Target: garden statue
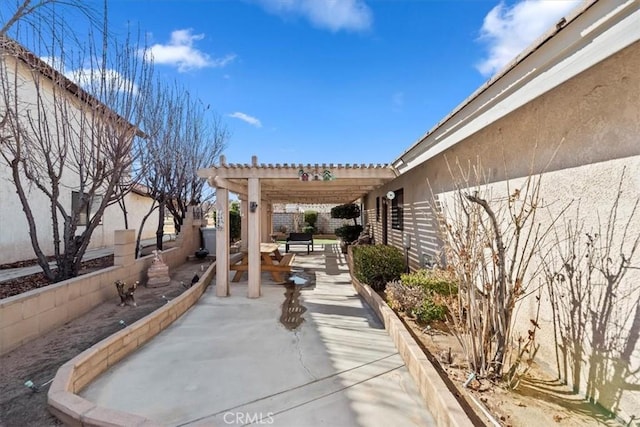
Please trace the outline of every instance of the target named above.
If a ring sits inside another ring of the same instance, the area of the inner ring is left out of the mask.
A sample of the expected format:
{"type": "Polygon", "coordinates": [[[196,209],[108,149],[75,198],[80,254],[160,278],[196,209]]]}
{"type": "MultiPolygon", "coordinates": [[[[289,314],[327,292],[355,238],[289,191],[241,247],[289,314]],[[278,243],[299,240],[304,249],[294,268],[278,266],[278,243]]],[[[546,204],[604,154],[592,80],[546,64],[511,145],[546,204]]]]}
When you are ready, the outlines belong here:
{"type": "Polygon", "coordinates": [[[170,282],[169,271],[168,266],[164,263],[161,255],[161,251],[157,250],[153,250],[154,258],[152,264],[147,272],[148,276],[147,287],[159,287],[168,285],[170,282]]]}

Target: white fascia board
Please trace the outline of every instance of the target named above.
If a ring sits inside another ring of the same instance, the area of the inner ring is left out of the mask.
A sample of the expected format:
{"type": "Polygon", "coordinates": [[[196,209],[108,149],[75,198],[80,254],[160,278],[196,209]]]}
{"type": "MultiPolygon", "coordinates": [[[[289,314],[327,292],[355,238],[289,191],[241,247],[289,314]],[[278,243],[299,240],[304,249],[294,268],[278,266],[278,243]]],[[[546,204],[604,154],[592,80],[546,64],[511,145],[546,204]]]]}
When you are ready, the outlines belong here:
{"type": "Polygon", "coordinates": [[[459,111],[432,131],[418,144],[392,163],[403,174],[531,101],[628,46],[640,40],[640,12],[638,0],[629,0],[618,7],[611,7],[611,2],[603,1],[597,3],[589,10],[541,46],[490,87],[471,100],[459,111]]]}

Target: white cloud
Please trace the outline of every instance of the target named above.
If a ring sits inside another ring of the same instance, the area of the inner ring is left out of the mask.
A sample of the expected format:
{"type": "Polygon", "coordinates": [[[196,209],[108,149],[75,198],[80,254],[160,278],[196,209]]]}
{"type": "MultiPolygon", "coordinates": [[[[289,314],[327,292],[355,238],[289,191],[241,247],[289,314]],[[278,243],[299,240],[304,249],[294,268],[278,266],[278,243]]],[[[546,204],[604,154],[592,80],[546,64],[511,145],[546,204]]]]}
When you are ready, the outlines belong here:
{"type": "Polygon", "coordinates": [[[342,30],[353,31],[362,31],[370,29],[373,23],[373,15],[371,10],[367,5],[364,0],[257,0],[268,12],[283,16],[302,16],[307,19],[316,27],[329,30],[335,32],[342,30]]]}
{"type": "MultiPolygon", "coordinates": [[[[91,89],[98,89],[102,83],[101,72],[86,68],[70,71],[65,74],[69,79],[77,83],[82,87],[92,92],[91,89]]],[[[138,86],[134,83],[123,76],[118,72],[108,68],[105,72],[106,92],[109,93],[113,91],[122,92],[127,92],[132,91],[131,93],[137,94],[138,90],[138,86]]]]}
{"type": "Polygon", "coordinates": [[[235,112],[227,115],[230,117],[235,118],[236,118],[256,127],[261,128],[262,124],[260,120],[256,118],[241,112],[235,112]]]}
{"type": "Polygon", "coordinates": [[[46,56],[39,58],[57,71],[90,93],[95,94],[105,91],[108,93],[119,92],[125,92],[132,90],[135,95],[138,91],[138,86],[133,82],[127,79],[117,71],[112,69],[106,69],[104,73],[104,80],[103,77],[102,70],[87,68],[80,68],[72,70],[66,67],[62,58],[46,56]],[[102,88],[103,80],[106,87],[102,88]]]}
{"type": "Polygon", "coordinates": [[[513,59],[537,38],[579,4],[582,0],[523,0],[509,7],[502,1],[488,13],[482,26],[480,40],[487,44],[488,56],[475,67],[485,76],[492,75],[513,59]]]}
{"type": "Polygon", "coordinates": [[[40,57],[41,60],[54,69],[59,72],[63,74],[65,74],[65,65],[63,59],[60,57],[46,56],[42,56],[44,57],[40,57]]]}
{"type": "Polygon", "coordinates": [[[145,59],[153,59],[154,63],[175,66],[179,72],[185,72],[194,69],[209,67],[221,68],[227,65],[235,59],[236,55],[231,54],[218,58],[212,58],[207,54],[194,47],[194,42],[204,39],[204,34],[192,34],[192,28],[172,31],[170,41],[166,44],[154,44],[144,52],[145,59]]]}

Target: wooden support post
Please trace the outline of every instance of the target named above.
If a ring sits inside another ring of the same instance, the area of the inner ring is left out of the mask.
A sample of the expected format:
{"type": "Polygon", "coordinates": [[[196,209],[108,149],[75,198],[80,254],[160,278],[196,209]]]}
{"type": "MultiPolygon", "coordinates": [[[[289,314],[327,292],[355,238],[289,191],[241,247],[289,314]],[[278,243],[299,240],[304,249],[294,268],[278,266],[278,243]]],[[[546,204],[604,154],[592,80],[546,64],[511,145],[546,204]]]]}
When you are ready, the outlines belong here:
{"type": "Polygon", "coordinates": [[[268,226],[269,208],[269,203],[263,199],[260,204],[262,204],[260,220],[261,222],[261,242],[271,242],[270,235],[270,229],[272,229],[268,226]]]}
{"type": "Polygon", "coordinates": [[[216,229],[216,264],[219,268],[216,268],[216,294],[218,297],[229,296],[229,229],[229,193],[227,189],[221,188],[217,188],[216,193],[216,211],[218,223],[216,229]]]}
{"type": "Polygon", "coordinates": [[[240,251],[247,252],[248,242],[248,217],[249,212],[248,207],[248,200],[246,196],[240,196],[241,225],[241,238],[240,251]]]}
{"type": "Polygon", "coordinates": [[[261,195],[260,182],[258,178],[248,178],[248,203],[249,207],[248,218],[248,278],[248,298],[257,298],[260,296],[261,260],[260,245],[261,235],[260,231],[261,219],[261,195]]]}

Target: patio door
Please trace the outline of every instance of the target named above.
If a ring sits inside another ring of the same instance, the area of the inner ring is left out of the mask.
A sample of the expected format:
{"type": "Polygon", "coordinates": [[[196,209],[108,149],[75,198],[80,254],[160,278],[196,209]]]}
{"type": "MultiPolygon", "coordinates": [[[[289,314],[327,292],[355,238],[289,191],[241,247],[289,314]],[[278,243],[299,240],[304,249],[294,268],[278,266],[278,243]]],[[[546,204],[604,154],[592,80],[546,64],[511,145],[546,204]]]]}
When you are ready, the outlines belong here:
{"type": "Polygon", "coordinates": [[[381,229],[382,227],[382,244],[387,246],[388,242],[388,202],[386,198],[382,198],[382,210],[381,214],[382,224],[381,229]]]}

